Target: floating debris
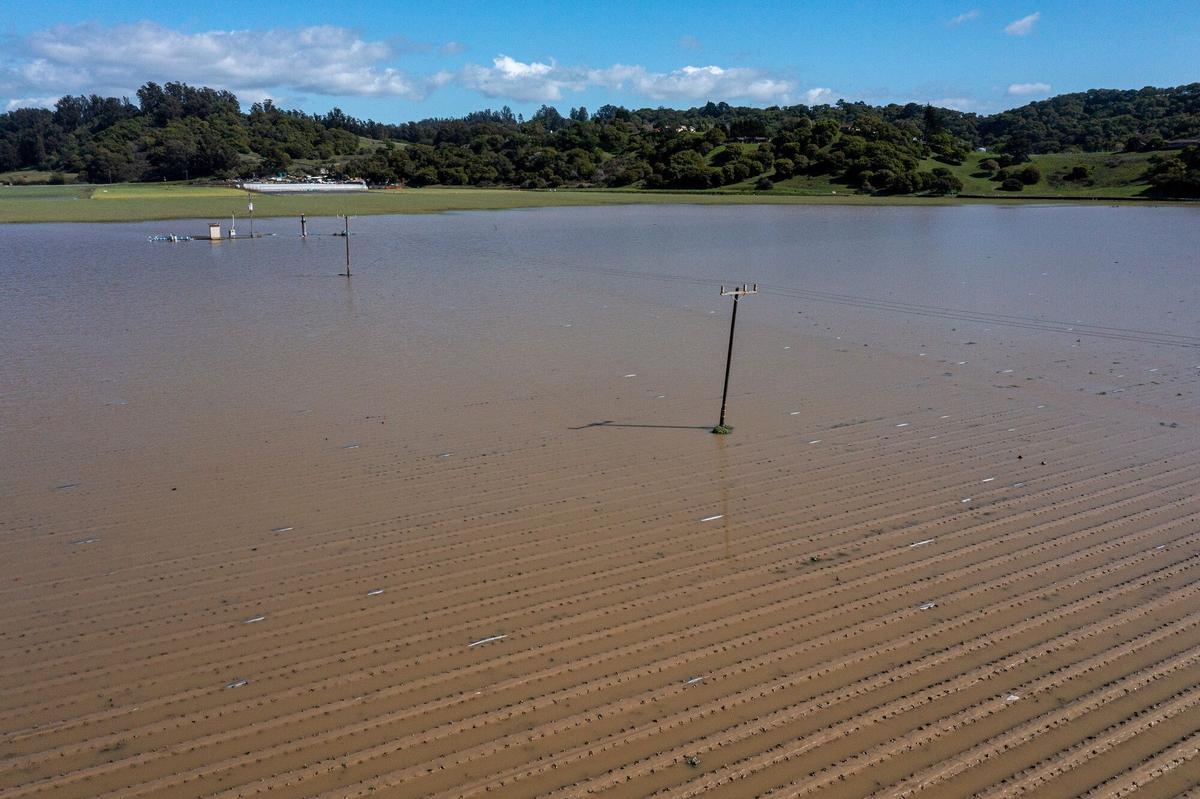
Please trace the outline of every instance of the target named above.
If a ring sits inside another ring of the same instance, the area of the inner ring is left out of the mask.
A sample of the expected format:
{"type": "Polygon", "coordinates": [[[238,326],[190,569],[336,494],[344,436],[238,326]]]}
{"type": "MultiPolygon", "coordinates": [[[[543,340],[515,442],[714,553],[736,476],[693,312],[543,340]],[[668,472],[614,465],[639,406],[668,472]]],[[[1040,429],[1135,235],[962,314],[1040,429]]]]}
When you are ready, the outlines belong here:
{"type": "Polygon", "coordinates": [[[927,602],[919,606],[919,610],[928,610],[937,607],[937,602],[927,602]]]}
{"type": "Polygon", "coordinates": [[[802,411],[792,411],[794,412],[789,412],[789,415],[792,416],[798,415],[802,413],[802,411]]]}
{"type": "Polygon", "coordinates": [[[66,491],[78,487],[79,484],[75,483],[68,483],[55,486],[53,490],[60,491],[66,491]]]}
{"type": "Polygon", "coordinates": [[[907,548],[915,548],[919,547],[933,543],[936,539],[932,538],[931,539],[927,539],[910,544],[907,548]]]}
{"type": "Polygon", "coordinates": [[[280,527],[278,528],[274,528],[270,531],[273,533],[285,533],[293,530],[295,527],[280,527]]]}
{"type": "Polygon", "coordinates": [[[234,689],[242,687],[248,685],[249,681],[245,679],[239,679],[226,684],[225,687],[227,689],[234,689]]]}
{"type": "Polygon", "coordinates": [[[1159,545],[1155,547],[1155,550],[1162,550],[1166,549],[1166,545],[1159,545]]]}
{"type": "Polygon", "coordinates": [[[1017,701],[1021,698],[1018,694],[1012,693],[1014,694],[1009,694],[1006,698],[1006,702],[1013,702],[1017,701]]]}
{"type": "Polygon", "coordinates": [[[383,594],[385,589],[381,588],[377,588],[367,592],[366,596],[370,597],[377,596],[383,594]]]}
{"type": "Polygon", "coordinates": [[[360,444],[356,443],[349,443],[342,446],[342,449],[349,450],[360,448],[360,444]]]}
{"type": "Polygon", "coordinates": [[[95,543],[99,541],[99,537],[91,537],[72,541],[72,545],[83,545],[95,543]]]}
{"type": "Polygon", "coordinates": [[[997,478],[993,477],[989,477],[981,480],[982,483],[986,483],[994,481],[997,478]]]}
{"type": "Polygon", "coordinates": [[[723,514],[718,514],[716,515],[709,516],[700,519],[700,522],[707,522],[723,518],[723,514]]]}
{"type": "Polygon", "coordinates": [[[438,458],[442,458],[443,459],[451,457],[451,455],[454,453],[450,452],[445,452],[437,455],[438,458]]]}
{"type": "Polygon", "coordinates": [[[244,624],[251,624],[260,622],[264,621],[266,617],[263,613],[249,618],[243,621],[244,624]]]}
{"type": "Polygon", "coordinates": [[[967,503],[972,501],[972,497],[968,497],[961,500],[960,499],[960,503],[967,503]]]}
{"type": "Polygon", "coordinates": [[[627,374],[623,376],[626,378],[633,378],[637,376],[635,373],[631,373],[633,374],[627,374]]]}
{"type": "Polygon", "coordinates": [[[818,439],[814,440],[812,440],[808,441],[808,444],[816,444],[821,443],[822,440],[818,439]]]}
{"type": "Polygon", "coordinates": [[[896,428],[900,428],[909,426],[910,423],[904,422],[906,423],[900,423],[896,424],[896,428]]]}
{"type": "Polygon", "coordinates": [[[685,685],[691,685],[699,683],[705,680],[705,676],[696,676],[688,679],[685,683],[685,685]]]}
{"type": "Polygon", "coordinates": [[[506,634],[500,634],[475,641],[468,644],[468,648],[472,648],[478,646],[489,643],[502,640],[508,637],[506,634]]]}

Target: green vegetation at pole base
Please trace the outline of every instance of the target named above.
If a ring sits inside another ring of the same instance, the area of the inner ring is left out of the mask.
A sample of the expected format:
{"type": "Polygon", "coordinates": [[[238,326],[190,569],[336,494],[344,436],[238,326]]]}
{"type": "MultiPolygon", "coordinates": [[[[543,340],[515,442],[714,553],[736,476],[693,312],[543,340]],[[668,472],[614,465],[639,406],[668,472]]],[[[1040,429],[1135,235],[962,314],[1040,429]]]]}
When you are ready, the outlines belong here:
{"type": "Polygon", "coordinates": [[[732,426],[724,425],[718,425],[711,429],[711,433],[719,435],[727,435],[731,433],[733,429],[732,426]]]}

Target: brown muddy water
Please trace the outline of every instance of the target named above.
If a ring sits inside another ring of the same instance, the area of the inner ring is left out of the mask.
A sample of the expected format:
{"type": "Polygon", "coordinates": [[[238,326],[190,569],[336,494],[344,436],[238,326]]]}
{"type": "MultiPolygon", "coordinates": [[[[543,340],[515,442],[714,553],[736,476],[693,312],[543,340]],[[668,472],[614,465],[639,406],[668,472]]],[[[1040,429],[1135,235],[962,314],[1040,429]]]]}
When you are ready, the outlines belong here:
{"type": "Polygon", "coordinates": [[[353,278],[345,279],[340,219],[312,219],[304,241],[297,220],[257,220],[258,240],[149,243],[153,233],[202,234],[206,220],[126,225],[0,225],[0,797],[391,796],[1004,796],[1175,796],[1198,785],[1200,730],[1200,211],[1183,208],[984,206],[913,208],[642,206],[359,218],[352,223],[353,278]],[[730,437],[710,435],[719,408],[730,307],[718,287],[757,281],[761,290],[740,305],[729,405],[730,437]]]}

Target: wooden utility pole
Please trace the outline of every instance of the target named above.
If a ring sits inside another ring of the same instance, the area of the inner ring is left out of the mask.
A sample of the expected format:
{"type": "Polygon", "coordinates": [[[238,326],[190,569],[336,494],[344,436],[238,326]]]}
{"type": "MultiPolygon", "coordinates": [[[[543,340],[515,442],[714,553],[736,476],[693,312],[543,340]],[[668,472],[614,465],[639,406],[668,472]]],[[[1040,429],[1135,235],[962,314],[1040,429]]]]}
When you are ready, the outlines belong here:
{"type": "Polygon", "coordinates": [[[343,273],[339,273],[339,276],[351,277],[350,237],[349,234],[349,216],[344,214],[344,231],[343,235],[345,239],[345,251],[346,271],[343,273]]]}
{"type": "Polygon", "coordinates": [[[738,305],[741,297],[747,295],[757,293],[757,282],[752,288],[745,284],[727,291],[722,286],[720,290],[720,296],[733,296],[733,305],[726,365],[721,407],[718,425],[711,430],[713,434],[728,434],[733,429],[725,424],[726,408],[734,338],[738,305]]]}

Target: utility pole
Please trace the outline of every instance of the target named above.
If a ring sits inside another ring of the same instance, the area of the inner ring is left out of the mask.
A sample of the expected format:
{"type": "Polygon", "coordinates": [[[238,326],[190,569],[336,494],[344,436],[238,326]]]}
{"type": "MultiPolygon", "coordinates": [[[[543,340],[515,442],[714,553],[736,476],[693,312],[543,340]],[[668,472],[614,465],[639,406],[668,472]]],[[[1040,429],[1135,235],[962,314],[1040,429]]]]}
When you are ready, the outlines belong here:
{"type": "Polygon", "coordinates": [[[248,200],[248,208],[250,223],[250,237],[254,238],[254,207],[252,195],[248,190],[247,194],[248,200]]]}
{"type": "Polygon", "coordinates": [[[718,425],[711,430],[713,434],[728,434],[733,429],[725,424],[726,408],[736,320],[739,299],[746,295],[757,293],[757,282],[752,288],[745,284],[727,291],[722,286],[720,290],[720,296],[733,296],[733,305],[728,348],[720,415],[718,425]]]}
{"type": "Polygon", "coordinates": [[[343,235],[345,239],[345,249],[346,271],[343,273],[339,273],[339,276],[351,277],[350,239],[349,232],[349,216],[344,214],[344,222],[345,226],[343,235]]]}

